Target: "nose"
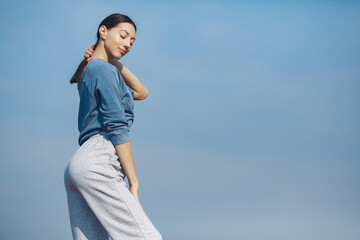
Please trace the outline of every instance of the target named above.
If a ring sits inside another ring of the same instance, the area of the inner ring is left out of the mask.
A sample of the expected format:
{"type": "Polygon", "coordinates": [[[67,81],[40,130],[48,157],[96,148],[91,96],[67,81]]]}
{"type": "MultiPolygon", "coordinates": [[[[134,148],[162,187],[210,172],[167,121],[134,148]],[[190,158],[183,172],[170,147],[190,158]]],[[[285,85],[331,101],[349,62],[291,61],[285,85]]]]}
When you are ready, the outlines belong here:
{"type": "Polygon", "coordinates": [[[127,50],[132,46],[130,44],[130,40],[125,40],[124,42],[124,46],[127,50]]]}

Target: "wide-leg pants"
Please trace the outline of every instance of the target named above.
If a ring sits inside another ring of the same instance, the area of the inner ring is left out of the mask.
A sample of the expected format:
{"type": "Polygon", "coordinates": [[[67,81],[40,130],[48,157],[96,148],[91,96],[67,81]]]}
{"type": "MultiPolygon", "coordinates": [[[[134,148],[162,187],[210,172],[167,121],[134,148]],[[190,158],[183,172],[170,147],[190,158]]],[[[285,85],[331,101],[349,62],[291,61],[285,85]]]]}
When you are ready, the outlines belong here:
{"type": "Polygon", "coordinates": [[[108,240],[109,236],[114,240],[162,240],[162,236],[149,219],[141,206],[135,197],[129,191],[124,180],[126,176],[125,172],[117,156],[115,148],[110,141],[106,132],[100,132],[86,140],[69,160],[64,170],[64,180],[67,198],[71,229],[74,240],[108,240]]]}

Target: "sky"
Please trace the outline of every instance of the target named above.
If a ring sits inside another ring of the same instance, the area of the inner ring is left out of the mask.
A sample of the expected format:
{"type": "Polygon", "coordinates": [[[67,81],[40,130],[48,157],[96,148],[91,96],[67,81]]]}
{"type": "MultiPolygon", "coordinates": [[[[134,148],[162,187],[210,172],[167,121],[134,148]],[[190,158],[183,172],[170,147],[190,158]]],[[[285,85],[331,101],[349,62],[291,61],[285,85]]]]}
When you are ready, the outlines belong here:
{"type": "Polygon", "coordinates": [[[104,18],[113,13],[127,14],[137,25],[136,40],[130,53],[119,60],[135,74],[150,92],[144,101],[135,101],[134,113],[135,117],[130,133],[137,175],[140,183],[139,197],[144,210],[165,240],[229,239],[264,240],[317,240],[360,239],[360,67],[360,3],[356,1],[208,1],[204,0],[192,1],[83,1],[6,1],[0,0],[0,52],[1,58],[0,93],[0,157],[0,239],[50,239],[57,240],[72,239],[63,176],[64,166],[78,148],[77,118],[79,98],[76,85],[69,82],[87,48],[95,43],[97,27],[104,18]]]}

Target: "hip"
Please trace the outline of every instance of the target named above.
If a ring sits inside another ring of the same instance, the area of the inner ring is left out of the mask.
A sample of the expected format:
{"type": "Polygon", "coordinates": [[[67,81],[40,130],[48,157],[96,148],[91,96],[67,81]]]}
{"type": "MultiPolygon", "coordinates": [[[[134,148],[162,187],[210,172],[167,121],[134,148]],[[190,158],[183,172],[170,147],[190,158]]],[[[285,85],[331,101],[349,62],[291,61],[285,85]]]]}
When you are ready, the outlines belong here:
{"type": "Polygon", "coordinates": [[[111,142],[106,131],[101,131],[87,139],[78,149],[69,160],[65,170],[70,172],[72,176],[78,175],[79,176],[90,176],[94,174],[103,176],[106,175],[109,180],[115,178],[119,180],[123,180],[126,176],[125,172],[122,166],[116,153],[116,149],[111,142]]]}

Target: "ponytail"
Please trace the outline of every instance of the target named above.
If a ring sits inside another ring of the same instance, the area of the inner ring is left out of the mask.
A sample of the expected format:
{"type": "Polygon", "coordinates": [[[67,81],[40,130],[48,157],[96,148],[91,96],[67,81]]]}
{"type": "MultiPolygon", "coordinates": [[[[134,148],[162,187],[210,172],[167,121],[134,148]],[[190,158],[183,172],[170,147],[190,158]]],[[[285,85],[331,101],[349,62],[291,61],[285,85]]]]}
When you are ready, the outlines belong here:
{"type": "Polygon", "coordinates": [[[76,71],[72,77],[70,81],[70,84],[77,83],[79,84],[80,82],[81,76],[85,69],[85,67],[86,67],[88,63],[86,59],[84,59],[79,65],[76,71]]]}
{"type": "MultiPolygon", "coordinates": [[[[83,59],[81,63],[79,65],[76,71],[70,80],[70,84],[77,83],[79,84],[81,79],[81,77],[88,63],[89,62],[85,59],[83,59]]],[[[98,40],[94,46],[94,51],[98,43],[98,40]]]]}

